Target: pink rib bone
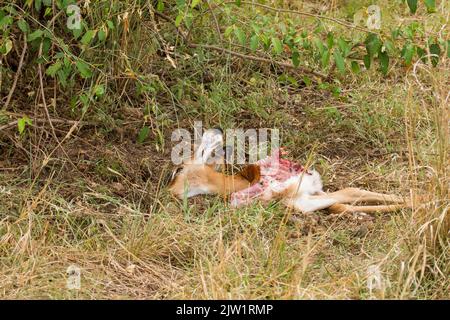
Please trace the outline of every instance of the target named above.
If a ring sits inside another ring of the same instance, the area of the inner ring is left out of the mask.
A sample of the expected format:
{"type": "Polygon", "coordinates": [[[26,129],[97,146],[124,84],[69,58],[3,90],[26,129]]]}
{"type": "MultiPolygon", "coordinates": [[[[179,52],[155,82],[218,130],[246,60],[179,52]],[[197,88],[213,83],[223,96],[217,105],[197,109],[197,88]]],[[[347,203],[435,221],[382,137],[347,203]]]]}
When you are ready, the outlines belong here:
{"type": "Polygon", "coordinates": [[[231,206],[236,207],[249,204],[259,199],[266,200],[270,200],[272,193],[270,187],[271,184],[281,184],[291,177],[299,174],[305,170],[302,166],[286,159],[281,158],[279,154],[284,155],[288,153],[282,149],[278,149],[272,152],[272,155],[255,163],[255,164],[260,166],[261,177],[259,182],[246,189],[232,193],[230,198],[231,206]]]}

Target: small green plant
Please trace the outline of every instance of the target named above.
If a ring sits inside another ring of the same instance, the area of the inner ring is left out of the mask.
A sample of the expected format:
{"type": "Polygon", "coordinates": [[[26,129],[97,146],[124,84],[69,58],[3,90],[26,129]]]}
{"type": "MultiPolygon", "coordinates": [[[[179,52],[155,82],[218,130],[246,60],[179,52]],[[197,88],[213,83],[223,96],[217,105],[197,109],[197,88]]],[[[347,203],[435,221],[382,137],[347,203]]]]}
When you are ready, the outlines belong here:
{"type": "Polygon", "coordinates": [[[25,130],[27,125],[32,125],[32,121],[33,120],[29,119],[26,115],[18,120],[18,130],[19,134],[23,134],[25,130]]]}

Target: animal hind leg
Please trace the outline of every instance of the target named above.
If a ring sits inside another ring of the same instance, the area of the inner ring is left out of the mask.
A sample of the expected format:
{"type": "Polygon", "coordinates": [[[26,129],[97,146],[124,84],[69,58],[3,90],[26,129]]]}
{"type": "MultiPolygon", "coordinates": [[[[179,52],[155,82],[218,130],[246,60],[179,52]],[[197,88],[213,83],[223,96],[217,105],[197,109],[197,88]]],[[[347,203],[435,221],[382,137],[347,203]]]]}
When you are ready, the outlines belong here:
{"type": "MultiPolygon", "coordinates": [[[[307,195],[296,198],[289,198],[284,201],[286,205],[304,213],[312,212],[323,209],[327,209],[331,213],[347,213],[360,212],[371,213],[380,212],[378,213],[396,211],[403,208],[409,207],[407,203],[387,205],[376,205],[356,206],[340,202],[337,196],[331,196],[331,194],[322,194],[320,195],[307,195]]],[[[340,200],[349,200],[348,202],[352,203],[355,201],[349,201],[355,199],[342,199],[340,200]]]]}
{"type": "Polygon", "coordinates": [[[405,200],[400,196],[389,194],[378,193],[365,190],[357,188],[346,188],[341,190],[327,194],[337,200],[337,203],[342,203],[340,204],[349,203],[365,202],[372,203],[405,203],[405,200]]]}
{"type": "Polygon", "coordinates": [[[321,195],[313,196],[305,195],[300,197],[294,198],[289,198],[283,202],[289,207],[291,207],[298,211],[305,213],[308,213],[327,208],[337,203],[337,200],[332,197],[328,195],[321,195]]]}
{"type": "Polygon", "coordinates": [[[360,212],[369,213],[379,213],[392,212],[397,211],[408,206],[406,204],[384,205],[362,206],[356,206],[345,204],[335,204],[327,208],[329,212],[333,214],[350,213],[360,212]]]}

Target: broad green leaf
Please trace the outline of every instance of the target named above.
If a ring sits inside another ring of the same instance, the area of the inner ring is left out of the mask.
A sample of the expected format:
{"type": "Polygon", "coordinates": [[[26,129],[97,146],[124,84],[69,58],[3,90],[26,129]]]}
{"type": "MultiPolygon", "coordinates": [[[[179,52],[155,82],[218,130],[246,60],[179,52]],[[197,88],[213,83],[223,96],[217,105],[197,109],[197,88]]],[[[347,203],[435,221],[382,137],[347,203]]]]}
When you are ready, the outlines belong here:
{"type": "Polygon", "coordinates": [[[192,0],[191,4],[191,8],[193,8],[197,6],[201,1],[202,0],[192,0]]]}
{"type": "Polygon", "coordinates": [[[382,45],[381,41],[379,39],[378,35],[374,34],[375,33],[370,33],[367,37],[365,41],[365,44],[368,55],[372,58],[373,57],[378,53],[382,45]]]}
{"type": "Polygon", "coordinates": [[[428,14],[429,13],[433,13],[436,12],[436,1],[434,0],[424,0],[425,5],[427,9],[428,14]]]}
{"type": "Polygon", "coordinates": [[[47,55],[49,52],[52,45],[52,40],[50,38],[46,37],[44,37],[42,43],[42,51],[43,55],[47,55]]]}
{"type": "Polygon", "coordinates": [[[20,19],[17,23],[18,26],[21,31],[26,34],[29,32],[29,26],[25,19],[20,19]]]}
{"type": "Polygon", "coordinates": [[[79,99],[82,103],[84,106],[85,107],[89,105],[89,97],[85,94],[81,94],[79,97],[79,99]]]}
{"type": "Polygon", "coordinates": [[[28,36],[27,41],[31,42],[32,41],[33,41],[41,37],[42,37],[43,33],[43,30],[39,29],[33,32],[28,36]]]}
{"type": "Polygon", "coordinates": [[[83,33],[84,29],[84,25],[82,24],[80,24],[80,28],[76,28],[72,30],[72,33],[75,39],[78,39],[83,33]]]}
{"type": "Polygon", "coordinates": [[[186,4],[186,1],[184,0],[176,0],[176,5],[179,10],[185,9],[184,8],[186,4]]]}
{"type": "Polygon", "coordinates": [[[32,5],[34,0],[26,0],[25,3],[25,5],[29,8],[31,8],[32,5]]]}
{"type": "Polygon", "coordinates": [[[24,116],[18,120],[18,128],[19,134],[23,134],[24,131],[27,124],[30,125],[32,124],[32,120],[30,119],[26,116],[24,116]]]}
{"type": "Polygon", "coordinates": [[[304,49],[309,50],[312,48],[312,44],[311,41],[310,41],[307,39],[303,39],[301,43],[301,45],[304,49]]]}
{"type": "Polygon", "coordinates": [[[393,55],[396,53],[396,49],[395,44],[391,41],[390,40],[386,40],[384,43],[384,46],[388,54],[393,55]]]}
{"type": "Polygon", "coordinates": [[[0,47],[0,54],[5,55],[5,56],[11,51],[12,47],[12,41],[9,39],[8,39],[4,41],[4,42],[0,47]]]}
{"type": "Polygon", "coordinates": [[[371,60],[372,60],[370,56],[368,54],[364,56],[363,59],[364,64],[367,70],[369,70],[371,65],[371,60]]]}
{"type": "Polygon", "coordinates": [[[408,67],[412,62],[412,59],[414,55],[415,51],[415,47],[410,43],[404,45],[402,52],[402,56],[405,61],[405,63],[408,67]]]}
{"type": "Polygon", "coordinates": [[[395,29],[391,31],[391,35],[394,40],[395,40],[399,37],[401,33],[401,29],[399,28],[395,28],[395,29]]]}
{"type": "Polygon", "coordinates": [[[352,72],[356,74],[360,72],[360,66],[358,62],[356,61],[351,61],[351,66],[352,72]]]}
{"type": "Polygon", "coordinates": [[[321,59],[321,63],[323,68],[326,68],[329,64],[330,59],[331,51],[327,49],[325,49],[322,54],[321,59]]]}
{"type": "Polygon", "coordinates": [[[162,0],[158,0],[157,7],[157,11],[159,12],[163,12],[164,10],[164,6],[165,6],[163,1],[162,0]]]}
{"type": "Polygon", "coordinates": [[[182,12],[178,14],[175,20],[175,26],[178,27],[180,26],[182,21],[183,21],[184,16],[182,12]]]}
{"type": "Polygon", "coordinates": [[[54,58],[58,59],[62,58],[66,57],[65,56],[64,52],[58,51],[60,52],[55,53],[54,58]]]}
{"type": "Polygon", "coordinates": [[[35,6],[35,10],[38,12],[39,12],[42,6],[42,0],[35,0],[34,2],[35,6]]]}
{"type": "Polygon", "coordinates": [[[340,51],[341,50],[334,50],[334,58],[336,65],[337,68],[341,74],[344,74],[346,70],[345,69],[345,64],[344,59],[340,51]]]}
{"type": "Polygon", "coordinates": [[[81,60],[76,61],[76,65],[77,69],[82,77],[83,78],[89,78],[92,76],[92,72],[89,65],[81,60]]]}
{"type": "Polygon", "coordinates": [[[299,66],[300,62],[299,58],[300,56],[298,51],[296,49],[292,54],[292,61],[294,66],[297,67],[299,66]]]}
{"type": "Polygon", "coordinates": [[[259,38],[256,34],[252,36],[250,40],[250,47],[252,51],[254,51],[258,48],[259,42],[259,38]]]}
{"type": "Polygon", "coordinates": [[[380,51],[378,55],[378,57],[380,65],[380,69],[384,76],[385,75],[386,75],[388,71],[389,65],[389,57],[386,51],[382,52],[380,51]]]}
{"type": "Polygon", "coordinates": [[[54,64],[48,67],[46,71],[46,74],[52,77],[55,77],[56,73],[59,71],[62,66],[62,64],[61,60],[57,60],[54,64]]]}
{"type": "Polygon", "coordinates": [[[334,43],[334,36],[332,32],[329,32],[327,35],[327,43],[328,49],[331,49],[333,47],[334,43]]]}
{"type": "Polygon", "coordinates": [[[426,50],[420,47],[416,47],[417,56],[422,60],[422,62],[426,63],[427,61],[426,54],[427,54],[426,50]]]}
{"type": "Polygon", "coordinates": [[[268,50],[270,46],[270,38],[268,38],[265,34],[261,34],[260,37],[260,39],[263,43],[265,51],[266,50],[268,50]]]}
{"type": "Polygon", "coordinates": [[[410,10],[412,14],[416,13],[417,9],[417,0],[407,0],[407,3],[410,10]]]}
{"type": "Polygon", "coordinates": [[[330,88],[330,84],[327,82],[321,82],[323,83],[319,83],[319,85],[317,87],[318,89],[323,90],[328,90],[330,88]]]}
{"type": "Polygon", "coordinates": [[[105,30],[101,29],[100,29],[97,34],[97,36],[100,42],[101,42],[105,41],[107,34],[105,30]]]}
{"type": "Polygon", "coordinates": [[[252,23],[251,26],[254,31],[254,33],[259,34],[261,29],[257,24],[252,23]]]}
{"type": "Polygon", "coordinates": [[[99,98],[103,96],[105,92],[105,86],[103,85],[97,85],[95,86],[93,91],[94,91],[95,96],[99,98]]]}
{"type": "Polygon", "coordinates": [[[246,36],[244,32],[241,28],[235,28],[234,31],[235,34],[238,40],[238,41],[241,45],[245,45],[246,41],[246,36]]]}
{"type": "MultiPolygon", "coordinates": [[[[6,5],[8,6],[3,6],[2,10],[6,11],[8,13],[13,16],[17,16],[18,14],[18,12],[13,5],[6,5]]],[[[12,1],[8,1],[12,4],[14,3],[12,1]]],[[[9,2],[5,2],[3,3],[7,3],[9,2]]]]}
{"type": "Polygon", "coordinates": [[[23,133],[25,129],[26,124],[24,119],[22,118],[18,120],[18,130],[20,134],[24,134],[23,133]]]}
{"type": "Polygon", "coordinates": [[[86,46],[88,46],[91,42],[95,36],[97,31],[95,30],[88,30],[84,35],[81,40],[81,43],[86,46]]]}
{"type": "Polygon", "coordinates": [[[52,15],[52,8],[48,7],[45,9],[44,17],[46,17],[52,15]]]}
{"type": "Polygon", "coordinates": [[[11,25],[13,22],[13,18],[11,16],[7,15],[0,19],[0,28],[4,28],[3,27],[11,25]]]}
{"type": "Polygon", "coordinates": [[[189,29],[191,28],[193,20],[193,16],[192,11],[188,11],[188,13],[187,11],[184,17],[185,26],[189,29]]]}
{"type": "MultiPolygon", "coordinates": [[[[339,97],[339,96],[342,92],[342,88],[341,88],[337,86],[333,86],[331,89],[332,92],[335,97],[339,97]]],[[[341,115],[338,109],[337,111],[337,108],[334,108],[333,112],[338,119],[342,118],[341,117],[341,115]]]]}
{"type": "Polygon", "coordinates": [[[70,61],[71,60],[67,58],[67,56],[64,56],[63,61],[64,59],[64,65],[65,67],[69,67],[70,66],[71,68],[72,62],[70,61]]]}
{"type": "Polygon", "coordinates": [[[351,48],[350,44],[342,38],[339,38],[338,40],[338,44],[339,48],[341,51],[343,56],[346,57],[347,57],[350,52],[351,48]]]}
{"type": "Polygon", "coordinates": [[[281,40],[276,37],[272,37],[271,41],[272,41],[273,48],[275,53],[279,54],[283,52],[283,49],[281,40]]]}
{"type": "Polygon", "coordinates": [[[228,26],[225,30],[224,35],[225,37],[229,37],[234,28],[234,26],[232,25],[230,26],[228,26]]]}
{"type": "Polygon", "coordinates": [[[107,20],[106,22],[109,29],[114,30],[115,28],[114,24],[111,20],[107,20]]]}
{"type": "Polygon", "coordinates": [[[305,76],[304,75],[303,80],[306,86],[310,86],[312,83],[312,81],[309,77],[305,76]]]}
{"type": "Polygon", "coordinates": [[[67,76],[68,76],[66,72],[62,69],[58,71],[57,74],[59,82],[62,86],[63,87],[65,88],[67,85],[67,76]]]}
{"type": "Polygon", "coordinates": [[[441,52],[440,46],[436,43],[429,45],[430,54],[432,54],[431,59],[430,57],[433,66],[435,67],[438,63],[441,52]]]}
{"type": "Polygon", "coordinates": [[[150,128],[148,126],[144,126],[140,131],[137,140],[137,142],[141,144],[146,140],[150,132],[150,128]]]}

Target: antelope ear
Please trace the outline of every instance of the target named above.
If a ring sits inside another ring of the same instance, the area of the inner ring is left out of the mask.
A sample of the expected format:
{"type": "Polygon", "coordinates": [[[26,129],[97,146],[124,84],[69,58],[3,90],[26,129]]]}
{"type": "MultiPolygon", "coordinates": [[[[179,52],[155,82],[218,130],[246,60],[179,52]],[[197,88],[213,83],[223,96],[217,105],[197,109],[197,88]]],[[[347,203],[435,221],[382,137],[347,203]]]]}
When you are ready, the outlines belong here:
{"type": "Polygon", "coordinates": [[[194,154],[194,161],[199,164],[211,164],[215,161],[212,160],[221,160],[219,159],[212,159],[213,154],[220,157],[222,153],[223,143],[223,135],[221,130],[217,129],[209,129],[203,134],[201,142],[194,154]]]}
{"type": "Polygon", "coordinates": [[[250,182],[250,185],[253,185],[259,181],[261,177],[260,167],[258,165],[250,164],[243,168],[238,174],[244,178],[249,182],[250,182]]]}

